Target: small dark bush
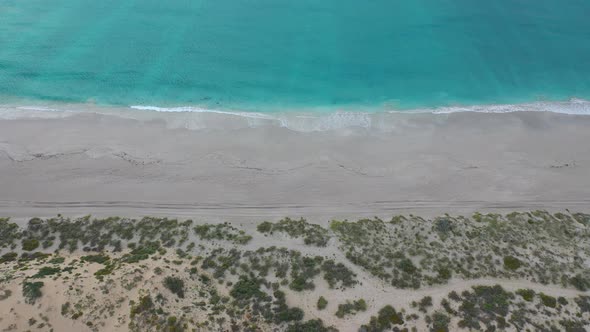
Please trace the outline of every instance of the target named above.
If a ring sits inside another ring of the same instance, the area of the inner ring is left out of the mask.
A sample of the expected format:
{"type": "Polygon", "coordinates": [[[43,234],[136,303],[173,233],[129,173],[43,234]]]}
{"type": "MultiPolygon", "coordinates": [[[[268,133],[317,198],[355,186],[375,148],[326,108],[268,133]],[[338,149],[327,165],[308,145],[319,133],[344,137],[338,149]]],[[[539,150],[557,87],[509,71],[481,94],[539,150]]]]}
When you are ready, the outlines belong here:
{"type": "Polygon", "coordinates": [[[233,287],[230,292],[230,295],[236,299],[241,300],[246,300],[263,296],[264,294],[260,289],[260,282],[257,280],[245,277],[240,277],[240,279],[233,287]]]}
{"type": "Polygon", "coordinates": [[[590,281],[585,278],[582,275],[578,274],[571,278],[570,279],[570,283],[577,289],[581,291],[587,291],[590,285],[590,281]]]}
{"type": "Polygon", "coordinates": [[[543,304],[548,307],[553,308],[555,308],[557,304],[557,301],[555,297],[550,296],[543,293],[540,293],[539,295],[543,304]]]}
{"type": "Polygon", "coordinates": [[[42,282],[30,282],[24,281],[22,289],[24,299],[25,297],[25,302],[29,304],[34,304],[38,298],[42,297],[43,293],[42,295],[41,289],[44,285],[44,283],[42,282]]]}
{"type": "Polygon", "coordinates": [[[403,271],[409,274],[415,273],[417,270],[416,266],[415,266],[411,260],[407,258],[404,258],[397,263],[397,267],[403,271]]]}
{"type": "Polygon", "coordinates": [[[366,311],[367,307],[366,303],[364,299],[360,299],[353,302],[347,301],[346,303],[342,304],[339,305],[336,314],[337,317],[342,318],[347,315],[355,314],[360,311],[366,311]]]}
{"type": "Polygon", "coordinates": [[[322,296],[320,296],[319,300],[318,298],[317,306],[318,310],[322,310],[326,308],[328,303],[328,301],[322,296]]]}
{"type": "Polygon", "coordinates": [[[270,233],[272,229],[273,225],[271,222],[266,221],[261,223],[257,226],[257,230],[262,233],[270,233]]]}
{"type": "Polygon", "coordinates": [[[34,275],[30,278],[43,278],[46,276],[48,276],[56,274],[62,271],[59,269],[61,268],[55,267],[44,266],[34,275]]]}
{"type": "Polygon", "coordinates": [[[516,270],[521,267],[521,263],[522,264],[520,260],[512,256],[505,256],[504,259],[504,267],[509,270],[516,270]]]}
{"type": "Polygon", "coordinates": [[[430,330],[432,332],[447,332],[449,331],[449,327],[450,319],[447,315],[441,312],[435,312],[432,316],[432,326],[430,330]]]}
{"type": "Polygon", "coordinates": [[[107,255],[103,254],[98,254],[96,255],[90,255],[81,257],[81,260],[85,262],[90,262],[95,263],[102,264],[106,265],[110,259],[111,258],[107,255]]]}
{"type": "Polygon", "coordinates": [[[0,263],[11,262],[11,261],[15,261],[18,255],[17,253],[13,252],[8,252],[0,257],[0,263]]]}
{"type": "Polygon", "coordinates": [[[286,328],[286,332],[337,332],[337,330],[333,328],[324,326],[322,320],[318,319],[310,320],[303,323],[298,322],[290,325],[286,328]]]}
{"type": "Polygon", "coordinates": [[[378,332],[389,331],[393,325],[400,325],[405,324],[401,313],[398,313],[392,306],[388,305],[379,310],[378,317],[372,316],[368,325],[363,325],[359,331],[378,332]]]}
{"type": "Polygon", "coordinates": [[[520,289],[515,292],[516,294],[521,296],[525,301],[531,302],[533,299],[535,295],[535,293],[533,290],[529,289],[520,289]]]}
{"type": "Polygon", "coordinates": [[[184,298],[184,282],[182,279],[175,277],[166,277],[164,280],[164,286],[168,289],[174,294],[181,298],[184,298]]]}
{"type": "Polygon", "coordinates": [[[420,311],[425,313],[429,310],[427,309],[433,305],[432,301],[432,297],[428,296],[427,296],[420,300],[419,304],[418,302],[419,310],[420,311]]]}

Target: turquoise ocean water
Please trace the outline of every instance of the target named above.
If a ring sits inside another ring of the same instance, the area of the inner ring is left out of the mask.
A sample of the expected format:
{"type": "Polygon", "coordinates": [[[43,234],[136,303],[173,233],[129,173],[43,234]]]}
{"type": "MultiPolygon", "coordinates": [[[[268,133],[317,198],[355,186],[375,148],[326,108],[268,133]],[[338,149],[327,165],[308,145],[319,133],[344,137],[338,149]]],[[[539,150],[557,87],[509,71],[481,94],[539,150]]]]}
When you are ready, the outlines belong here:
{"type": "Polygon", "coordinates": [[[296,0],[0,0],[0,96],[6,102],[20,101],[83,103],[90,102],[107,105],[199,106],[208,108],[268,112],[303,109],[412,109],[458,105],[519,103],[546,100],[589,99],[590,92],[590,0],[507,0],[485,1],[463,0],[296,0]]]}

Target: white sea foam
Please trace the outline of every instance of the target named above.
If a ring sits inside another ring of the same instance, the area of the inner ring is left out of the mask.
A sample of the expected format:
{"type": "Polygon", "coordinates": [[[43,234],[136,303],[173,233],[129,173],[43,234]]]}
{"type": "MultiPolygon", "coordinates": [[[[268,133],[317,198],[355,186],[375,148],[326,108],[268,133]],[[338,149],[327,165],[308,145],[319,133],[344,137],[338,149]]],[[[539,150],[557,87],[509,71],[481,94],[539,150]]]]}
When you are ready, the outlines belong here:
{"type": "Polygon", "coordinates": [[[71,105],[27,106],[0,106],[0,118],[7,119],[32,118],[46,118],[50,119],[67,117],[78,114],[101,114],[145,121],[157,120],[165,122],[169,128],[184,128],[193,130],[212,129],[232,129],[266,127],[282,127],[301,132],[326,131],[350,128],[364,128],[373,130],[390,131],[398,124],[400,117],[396,115],[433,114],[443,116],[459,112],[502,113],[523,112],[548,112],[578,115],[590,115],[590,101],[575,98],[567,101],[551,102],[537,102],[518,104],[462,106],[441,107],[430,109],[398,110],[363,112],[349,110],[345,111],[314,110],[275,112],[268,113],[210,109],[192,106],[178,107],[165,107],[136,105],[128,107],[104,107],[91,104],[71,105]]]}
{"type": "Polygon", "coordinates": [[[590,115],[590,101],[576,98],[573,98],[567,101],[558,101],[544,102],[542,101],[529,103],[515,104],[482,105],[442,107],[426,111],[430,111],[435,114],[442,114],[458,112],[473,112],[496,113],[524,112],[539,111],[558,113],[582,115],[590,115]]]}

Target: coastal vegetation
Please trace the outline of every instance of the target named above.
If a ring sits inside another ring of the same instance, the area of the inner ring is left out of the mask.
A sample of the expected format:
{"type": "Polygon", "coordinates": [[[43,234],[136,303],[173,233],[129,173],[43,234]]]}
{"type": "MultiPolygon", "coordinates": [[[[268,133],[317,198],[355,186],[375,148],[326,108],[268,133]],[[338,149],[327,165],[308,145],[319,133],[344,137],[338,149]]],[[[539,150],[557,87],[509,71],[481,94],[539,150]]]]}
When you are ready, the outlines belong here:
{"type": "MultiPolygon", "coordinates": [[[[6,218],[0,220],[0,256],[0,306],[10,308],[18,304],[47,309],[55,305],[60,316],[90,330],[173,331],[211,330],[250,331],[335,331],[340,327],[356,325],[360,331],[406,331],[496,330],[576,331],[590,325],[590,298],[585,292],[589,287],[590,215],[533,211],[505,215],[477,214],[469,218],[446,216],[430,219],[413,216],[397,216],[387,221],[377,218],[354,221],[332,221],[327,228],[298,218],[238,227],[230,223],[209,224],[163,218],[66,218],[32,219],[22,227],[6,218]],[[435,293],[412,296],[411,290],[425,287],[450,288],[446,296],[435,293]],[[448,284],[451,279],[475,281],[476,286],[462,287],[460,283],[448,284]],[[500,280],[516,282],[523,287],[505,287],[500,280]],[[498,284],[476,284],[487,277],[496,280],[498,284]],[[49,303],[60,289],[59,303],[49,303]],[[395,294],[402,290],[410,295],[399,299],[395,294]]],[[[48,326],[52,323],[37,316],[28,318],[27,324],[48,326]]]]}

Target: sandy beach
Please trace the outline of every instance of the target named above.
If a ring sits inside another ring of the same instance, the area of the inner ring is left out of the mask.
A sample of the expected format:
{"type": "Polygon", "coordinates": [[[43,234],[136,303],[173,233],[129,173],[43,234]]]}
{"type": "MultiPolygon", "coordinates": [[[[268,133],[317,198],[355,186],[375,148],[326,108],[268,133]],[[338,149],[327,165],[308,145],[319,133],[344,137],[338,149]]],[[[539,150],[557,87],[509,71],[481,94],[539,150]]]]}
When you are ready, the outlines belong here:
{"type": "MultiPolygon", "coordinates": [[[[289,216],[301,216],[322,221],[341,217],[386,216],[399,213],[419,213],[423,215],[456,214],[493,210],[505,211],[538,209],[587,211],[590,205],[590,146],[589,117],[541,112],[521,112],[498,114],[468,112],[448,114],[389,114],[387,128],[349,128],[327,131],[299,132],[274,125],[192,130],[175,127],[160,118],[130,119],[112,115],[82,114],[52,119],[27,118],[0,121],[0,215],[15,217],[88,214],[136,216],[143,215],[189,216],[219,219],[236,218],[256,220],[289,216]]],[[[218,115],[208,115],[218,121],[228,123],[243,121],[218,115]]]]}

